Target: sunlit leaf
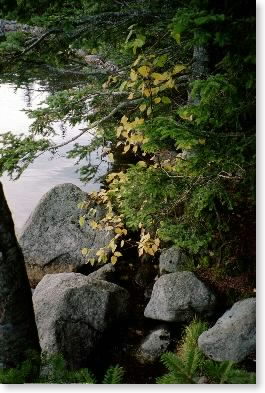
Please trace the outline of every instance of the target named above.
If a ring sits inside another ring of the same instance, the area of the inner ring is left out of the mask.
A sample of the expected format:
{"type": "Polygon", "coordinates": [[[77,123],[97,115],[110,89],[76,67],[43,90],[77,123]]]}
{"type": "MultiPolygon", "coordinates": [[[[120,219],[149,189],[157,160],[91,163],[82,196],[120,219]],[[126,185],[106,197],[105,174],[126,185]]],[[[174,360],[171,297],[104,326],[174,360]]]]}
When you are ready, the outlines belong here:
{"type": "Polygon", "coordinates": [[[164,95],[161,99],[164,104],[170,104],[171,103],[171,99],[169,97],[165,96],[164,95]]]}
{"type": "Polygon", "coordinates": [[[114,157],[113,153],[109,153],[108,156],[109,161],[114,162],[114,157]]]}
{"type": "Polygon", "coordinates": [[[113,265],[116,264],[117,260],[117,257],[113,255],[111,258],[111,262],[113,265]]]}
{"type": "Polygon", "coordinates": [[[146,104],[142,104],[139,106],[139,110],[142,112],[144,112],[147,106],[146,104]]]}
{"type": "Polygon", "coordinates": [[[136,72],[134,71],[136,70],[131,69],[130,73],[130,77],[132,81],[136,81],[138,77],[136,72]]]}
{"type": "Polygon", "coordinates": [[[81,253],[83,254],[81,255],[85,255],[84,256],[88,254],[89,250],[88,248],[82,248],[81,253]]]}
{"type": "Polygon", "coordinates": [[[81,216],[79,219],[79,223],[80,227],[84,226],[85,222],[85,220],[84,216],[81,216]]]}
{"type": "Polygon", "coordinates": [[[151,68],[150,70],[150,67],[146,66],[142,66],[138,68],[138,74],[139,72],[142,76],[147,77],[150,72],[151,68]]]}
{"type": "Polygon", "coordinates": [[[124,148],[123,153],[121,154],[126,154],[130,149],[130,145],[126,145],[124,148]]]}

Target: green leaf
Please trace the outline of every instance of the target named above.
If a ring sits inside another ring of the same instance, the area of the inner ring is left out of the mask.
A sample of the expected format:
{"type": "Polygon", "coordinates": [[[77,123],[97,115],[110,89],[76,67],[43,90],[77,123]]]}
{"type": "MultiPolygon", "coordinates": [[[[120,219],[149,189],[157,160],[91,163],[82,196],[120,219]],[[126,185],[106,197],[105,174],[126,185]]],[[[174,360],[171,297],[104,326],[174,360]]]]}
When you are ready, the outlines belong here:
{"type": "Polygon", "coordinates": [[[172,71],[173,75],[174,75],[178,73],[179,73],[185,69],[186,69],[186,66],[182,64],[177,64],[174,66],[173,73],[172,71]]]}
{"type": "Polygon", "coordinates": [[[165,64],[168,58],[168,56],[169,55],[166,54],[162,55],[156,58],[153,63],[155,65],[153,66],[159,67],[163,67],[165,64]]]}
{"type": "Polygon", "coordinates": [[[171,99],[169,97],[165,96],[164,96],[161,98],[162,102],[162,103],[166,104],[170,104],[171,103],[171,99]]]}

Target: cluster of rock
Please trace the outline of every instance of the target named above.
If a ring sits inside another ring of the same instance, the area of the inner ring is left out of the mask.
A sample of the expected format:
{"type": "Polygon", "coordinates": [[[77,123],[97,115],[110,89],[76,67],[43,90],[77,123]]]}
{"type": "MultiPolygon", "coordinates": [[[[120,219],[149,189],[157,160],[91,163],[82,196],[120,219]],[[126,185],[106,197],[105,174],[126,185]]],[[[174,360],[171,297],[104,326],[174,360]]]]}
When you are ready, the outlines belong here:
{"type": "MultiPolygon", "coordinates": [[[[89,247],[95,250],[106,245],[112,235],[108,232],[92,230],[89,226],[79,227],[78,220],[81,211],[76,207],[78,203],[88,197],[76,185],[64,184],[56,187],[44,196],[28,221],[21,236],[20,241],[27,265],[50,266],[60,266],[62,273],[48,274],[41,280],[33,294],[33,301],[41,347],[45,353],[61,353],[72,366],[77,367],[83,366],[96,350],[104,335],[109,335],[114,324],[125,320],[129,312],[130,297],[128,291],[117,284],[117,272],[115,266],[108,264],[87,276],[69,271],[85,263],[80,251],[81,247],[89,247]]],[[[186,257],[178,248],[162,250],[159,263],[159,273],[144,311],[144,317],[157,321],[157,327],[147,334],[135,351],[136,358],[143,363],[154,363],[161,354],[170,348],[171,340],[171,326],[177,323],[188,322],[197,315],[203,318],[215,315],[216,299],[211,290],[190,271],[185,271],[186,257]]],[[[207,357],[218,361],[227,360],[240,361],[255,351],[255,298],[239,301],[219,319],[214,326],[199,336],[198,345],[207,357]]],[[[97,219],[104,213],[97,207],[96,213],[97,219]]],[[[141,279],[137,276],[137,284],[142,283],[141,279]]]]}

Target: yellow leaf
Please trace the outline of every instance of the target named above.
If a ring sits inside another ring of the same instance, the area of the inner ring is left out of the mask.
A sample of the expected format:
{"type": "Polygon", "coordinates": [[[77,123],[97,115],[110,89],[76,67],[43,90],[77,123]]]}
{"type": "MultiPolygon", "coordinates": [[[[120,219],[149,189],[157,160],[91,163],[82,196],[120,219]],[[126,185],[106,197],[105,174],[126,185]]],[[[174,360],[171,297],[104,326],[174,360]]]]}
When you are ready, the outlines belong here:
{"type": "Polygon", "coordinates": [[[144,96],[149,97],[151,95],[150,90],[151,89],[145,88],[143,91],[143,95],[146,95],[144,96]]]}
{"type": "Polygon", "coordinates": [[[119,137],[120,137],[121,133],[123,129],[123,126],[119,126],[116,130],[116,136],[119,137]]]}
{"type": "Polygon", "coordinates": [[[92,266],[93,266],[95,262],[95,258],[92,258],[88,259],[88,263],[89,261],[92,266]]]}
{"type": "Polygon", "coordinates": [[[97,256],[102,257],[106,255],[105,250],[102,248],[98,250],[96,254],[97,256]]]}
{"type": "Polygon", "coordinates": [[[144,77],[147,77],[150,72],[150,67],[146,66],[142,66],[138,68],[138,72],[144,77]]]}
{"type": "Polygon", "coordinates": [[[111,262],[113,265],[116,264],[117,260],[117,257],[113,255],[111,258],[111,262]]]}
{"type": "Polygon", "coordinates": [[[114,256],[119,257],[123,256],[121,255],[123,254],[119,252],[115,252],[114,255],[114,256]]]}
{"type": "Polygon", "coordinates": [[[119,88],[120,91],[123,91],[127,84],[127,81],[126,81],[122,82],[122,83],[119,88]]]}
{"type": "Polygon", "coordinates": [[[139,254],[138,252],[139,256],[143,255],[143,248],[139,248],[139,254]]]}
{"type": "Polygon", "coordinates": [[[145,252],[150,255],[153,256],[154,256],[154,250],[153,252],[152,248],[148,247],[144,247],[145,252]]]}
{"type": "Polygon", "coordinates": [[[109,153],[108,156],[109,161],[114,162],[114,158],[113,153],[109,153]]]}
{"type": "Polygon", "coordinates": [[[146,167],[147,165],[145,161],[140,161],[136,163],[138,164],[137,165],[141,167],[146,167]]]}
{"type": "Polygon", "coordinates": [[[160,244],[160,239],[158,238],[157,237],[154,241],[157,246],[161,245],[160,244]]]}
{"type": "Polygon", "coordinates": [[[97,222],[93,220],[89,222],[90,226],[94,229],[96,229],[98,226],[97,222]]]}
{"type": "Polygon", "coordinates": [[[138,76],[137,77],[137,72],[136,74],[135,70],[131,69],[130,73],[130,77],[132,81],[136,81],[138,76]]]}
{"type": "Polygon", "coordinates": [[[124,124],[124,128],[125,130],[130,131],[133,127],[133,123],[127,122],[128,123],[124,124]]]}
{"type": "Polygon", "coordinates": [[[113,172],[114,173],[110,173],[107,177],[107,182],[111,182],[117,175],[117,173],[113,172]]]}
{"type": "Polygon", "coordinates": [[[138,145],[135,145],[132,150],[133,150],[134,153],[136,153],[138,149],[138,145]]]}
{"type": "Polygon", "coordinates": [[[128,117],[124,115],[123,116],[121,119],[121,122],[123,125],[127,123],[128,121],[128,117]]]}
{"type": "Polygon", "coordinates": [[[153,244],[152,246],[152,250],[155,252],[153,253],[157,252],[158,248],[157,245],[153,244]]]}
{"type": "Polygon", "coordinates": [[[126,229],[122,229],[122,233],[125,235],[127,235],[127,230],[126,229]]]}
{"type": "Polygon", "coordinates": [[[161,102],[161,99],[162,98],[158,97],[154,99],[154,102],[157,104],[161,102]]]}
{"type": "Polygon", "coordinates": [[[206,140],[204,139],[199,139],[198,142],[200,144],[205,144],[206,140]]]}
{"type": "Polygon", "coordinates": [[[128,138],[129,132],[127,131],[124,131],[124,133],[123,131],[121,135],[125,138],[128,138]]]}
{"type": "Polygon", "coordinates": [[[151,92],[153,96],[157,94],[158,94],[158,93],[160,89],[159,87],[154,87],[156,88],[151,88],[151,92]]]}
{"type": "Polygon", "coordinates": [[[173,79],[171,77],[164,85],[165,88],[173,88],[175,85],[175,83],[173,79]]]}
{"type": "Polygon", "coordinates": [[[143,104],[139,106],[139,110],[142,112],[144,112],[147,106],[146,104],[143,104]]]}
{"type": "Polygon", "coordinates": [[[147,116],[150,116],[151,112],[152,114],[152,109],[150,106],[147,110],[147,116]]]}
{"type": "Polygon", "coordinates": [[[122,240],[120,244],[120,247],[123,247],[124,245],[124,240],[122,240]]]}
{"type": "Polygon", "coordinates": [[[140,54],[133,64],[133,66],[137,65],[141,59],[142,58],[142,54],[141,56],[140,54]]]}
{"type": "Polygon", "coordinates": [[[130,149],[130,145],[126,145],[124,148],[124,150],[122,154],[126,154],[129,150],[130,149]]]}
{"type": "Polygon", "coordinates": [[[120,234],[124,233],[123,232],[121,228],[115,228],[115,233],[120,234]]]}
{"type": "Polygon", "coordinates": [[[137,116],[132,124],[133,124],[133,127],[138,127],[136,126],[140,125],[144,124],[144,118],[139,118],[137,116]]]}
{"type": "Polygon", "coordinates": [[[185,69],[186,69],[186,66],[181,64],[176,64],[174,67],[172,74],[174,75],[178,73],[179,73],[185,69]]]}
{"type": "Polygon", "coordinates": [[[84,216],[82,216],[79,218],[79,223],[81,228],[85,223],[85,220],[84,216]]]}
{"type": "Polygon", "coordinates": [[[128,97],[129,100],[133,99],[134,95],[134,93],[130,93],[128,97]]]}
{"type": "Polygon", "coordinates": [[[83,248],[81,251],[82,255],[87,255],[89,251],[89,249],[87,248],[83,248]]]}
{"type": "Polygon", "coordinates": [[[154,80],[159,82],[161,81],[165,81],[165,80],[169,79],[170,76],[168,72],[164,72],[163,74],[159,73],[155,73],[157,72],[151,74],[151,75],[154,80]]]}

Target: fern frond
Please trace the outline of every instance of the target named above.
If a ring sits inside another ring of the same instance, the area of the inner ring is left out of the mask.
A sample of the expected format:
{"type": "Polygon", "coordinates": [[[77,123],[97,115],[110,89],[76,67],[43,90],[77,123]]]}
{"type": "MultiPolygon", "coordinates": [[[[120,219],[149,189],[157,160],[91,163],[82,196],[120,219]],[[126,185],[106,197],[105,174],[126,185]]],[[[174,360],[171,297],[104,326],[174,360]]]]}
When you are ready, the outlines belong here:
{"type": "Polygon", "coordinates": [[[189,373],[186,366],[185,362],[173,353],[169,352],[166,352],[161,356],[161,360],[164,365],[172,375],[173,378],[175,378],[175,383],[181,383],[194,384],[195,382],[191,375],[189,373]]]}
{"type": "Polygon", "coordinates": [[[94,376],[89,369],[81,369],[76,371],[71,372],[71,376],[69,376],[69,381],[70,379],[72,383],[93,384],[97,384],[96,378],[94,376]]]}
{"type": "Polygon", "coordinates": [[[245,370],[234,369],[232,370],[231,371],[227,383],[234,384],[256,384],[256,374],[254,373],[248,372],[245,370]]]}
{"type": "Polygon", "coordinates": [[[184,383],[181,377],[177,378],[171,373],[170,373],[163,375],[163,376],[156,379],[156,383],[159,384],[180,384],[184,383]]]}
{"type": "Polygon", "coordinates": [[[207,360],[205,363],[205,371],[207,375],[214,383],[223,384],[227,383],[234,384],[256,384],[256,375],[245,370],[240,369],[236,368],[236,364],[231,361],[226,361],[219,363],[215,362],[211,360],[207,360]]]}
{"type": "Polygon", "coordinates": [[[111,367],[107,370],[102,383],[105,384],[121,384],[123,379],[124,373],[124,369],[118,365],[111,367]]]}
{"type": "Polygon", "coordinates": [[[187,358],[189,354],[191,349],[197,347],[197,342],[199,337],[207,328],[208,327],[206,323],[198,320],[194,319],[185,329],[182,341],[182,343],[179,349],[178,354],[182,359],[186,359],[187,358]]]}
{"type": "Polygon", "coordinates": [[[195,374],[200,368],[203,364],[204,360],[204,356],[198,347],[193,347],[188,350],[187,349],[185,355],[186,355],[184,360],[187,372],[190,376],[194,376],[195,374]]]}

